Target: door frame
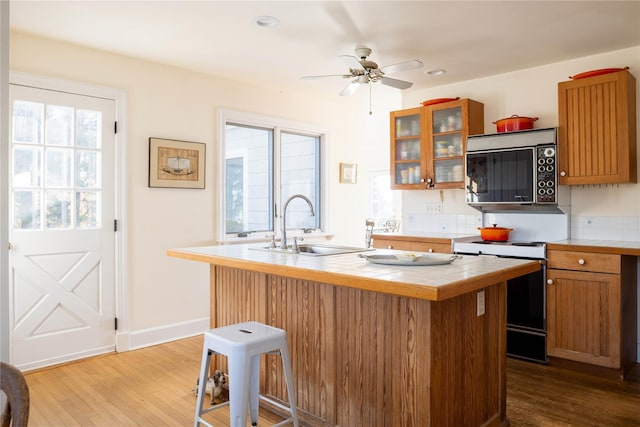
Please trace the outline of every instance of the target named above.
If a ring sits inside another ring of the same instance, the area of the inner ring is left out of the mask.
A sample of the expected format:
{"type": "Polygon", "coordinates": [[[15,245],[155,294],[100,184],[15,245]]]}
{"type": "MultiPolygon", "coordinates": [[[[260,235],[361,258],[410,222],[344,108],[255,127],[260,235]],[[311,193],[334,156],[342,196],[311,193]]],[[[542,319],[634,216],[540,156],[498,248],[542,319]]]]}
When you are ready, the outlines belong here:
{"type": "MultiPolygon", "coordinates": [[[[117,352],[130,350],[129,331],[127,271],[127,207],[126,203],[127,197],[126,141],[127,137],[126,108],[127,95],[125,90],[40,75],[15,71],[10,71],[9,84],[62,92],[108,99],[115,101],[117,129],[115,136],[115,159],[114,172],[116,179],[115,186],[114,211],[118,226],[117,232],[115,232],[115,252],[114,256],[115,264],[114,278],[115,282],[115,313],[117,320],[115,347],[117,352]]],[[[8,204],[6,205],[4,218],[8,218],[8,204]]],[[[2,306],[2,312],[9,308],[2,306]]],[[[11,191],[7,186],[6,191],[11,191]]]]}

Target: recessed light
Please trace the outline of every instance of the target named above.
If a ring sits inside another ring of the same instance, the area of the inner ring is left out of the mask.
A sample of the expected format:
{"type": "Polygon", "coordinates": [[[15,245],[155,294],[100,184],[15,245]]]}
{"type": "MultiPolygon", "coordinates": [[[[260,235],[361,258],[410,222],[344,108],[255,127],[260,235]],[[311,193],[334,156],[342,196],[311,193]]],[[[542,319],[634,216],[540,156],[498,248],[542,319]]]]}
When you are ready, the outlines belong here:
{"type": "Polygon", "coordinates": [[[437,76],[442,75],[446,73],[446,70],[442,69],[434,69],[426,71],[426,74],[433,76],[437,76]]]}
{"type": "Polygon", "coordinates": [[[280,21],[276,18],[272,16],[260,16],[256,18],[256,24],[263,27],[270,27],[277,26],[279,22],[280,21]]]}

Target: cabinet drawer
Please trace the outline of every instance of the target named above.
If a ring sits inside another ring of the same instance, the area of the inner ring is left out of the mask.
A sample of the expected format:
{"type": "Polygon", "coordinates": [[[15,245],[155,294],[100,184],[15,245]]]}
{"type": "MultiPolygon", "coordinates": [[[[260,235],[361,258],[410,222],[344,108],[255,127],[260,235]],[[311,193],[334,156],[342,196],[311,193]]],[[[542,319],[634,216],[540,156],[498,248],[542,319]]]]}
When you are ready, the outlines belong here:
{"type": "Polygon", "coordinates": [[[411,242],[407,241],[376,239],[374,237],[373,244],[374,248],[386,249],[407,250],[411,250],[411,242]]]}
{"type": "Polygon", "coordinates": [[[428,252],[441,253],[451,253],[451,244],[440,243],[424,242],[411,242],[410,248],[414,251],[421,252],[425,252],[430,253],[428,252]]]}
{"type": "Polygon", "coordinates": [[[548,259],[547,264],[548,268],[583,271],[600,272],[605,273],[620,274],[621,270],[621,255],[583,252],[548,250],[547,255],[548,259]]]}

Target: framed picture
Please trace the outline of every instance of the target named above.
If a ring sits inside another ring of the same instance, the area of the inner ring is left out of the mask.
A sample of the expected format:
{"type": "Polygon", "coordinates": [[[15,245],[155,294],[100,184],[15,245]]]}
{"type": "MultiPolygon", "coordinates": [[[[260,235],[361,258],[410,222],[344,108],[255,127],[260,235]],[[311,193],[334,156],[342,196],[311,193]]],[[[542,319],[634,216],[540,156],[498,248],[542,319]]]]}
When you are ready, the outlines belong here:
{"type": "Polygon", "coordinates": [[[350,163],[340,163],[340,182],[343,183],[355,184],[357,181],[357,165],[350,163]]]}
{"type": "Polygon", "coordinates": [[[149,187],[180,188],[186,188],[205,189],[205,144],[151,137],[149,141],[149,187]]]}

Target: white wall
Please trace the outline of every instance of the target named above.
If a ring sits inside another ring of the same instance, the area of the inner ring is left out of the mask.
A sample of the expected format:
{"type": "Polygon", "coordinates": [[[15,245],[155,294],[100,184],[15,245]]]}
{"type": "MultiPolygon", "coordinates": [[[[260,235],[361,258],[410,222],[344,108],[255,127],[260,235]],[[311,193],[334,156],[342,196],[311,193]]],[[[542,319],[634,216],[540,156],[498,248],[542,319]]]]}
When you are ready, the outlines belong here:
{"type": "Polygon", "coordinates": [[[370,168],[367,163],[380,157],[362,155],[383,146],[388,154],[388,131],[378,132],[377,127],[388,129],[388,111],[400,108],[400,97],[393,92],[382,90],[374,91],[374,115],[369,115],[368,90],[349,97],[329,96],[325,99],[305,97],[303,93],[287,93],[213,77],[163,65],[18,33],[11,33],[10,66],[12,70],[96,84],[125,90],[127,94],[127,175],[128,183],[127,234],[128,270],[125,275],[128,289],[128,323],[131,334],[130,346],[136,347],[190,333],[198,333],[202,324],[208,324],[208,265],[170,258],[165,255],[168,248],[214,244],[217,215],[215,208],[217,136],[217,109],[223,108],[283,118],[321,126],[329,129],[330,206],[330,222],[336,241],[345,244],[362,244],[367,206],[366,180],[360,179],[370,168]],[[206,143],[206,189],[200,190],[147,188],[149,136],[206,143]],[[359,177],[357,185],[339,184],[338,179],[339,162],[358,163],[359,177]]]}

